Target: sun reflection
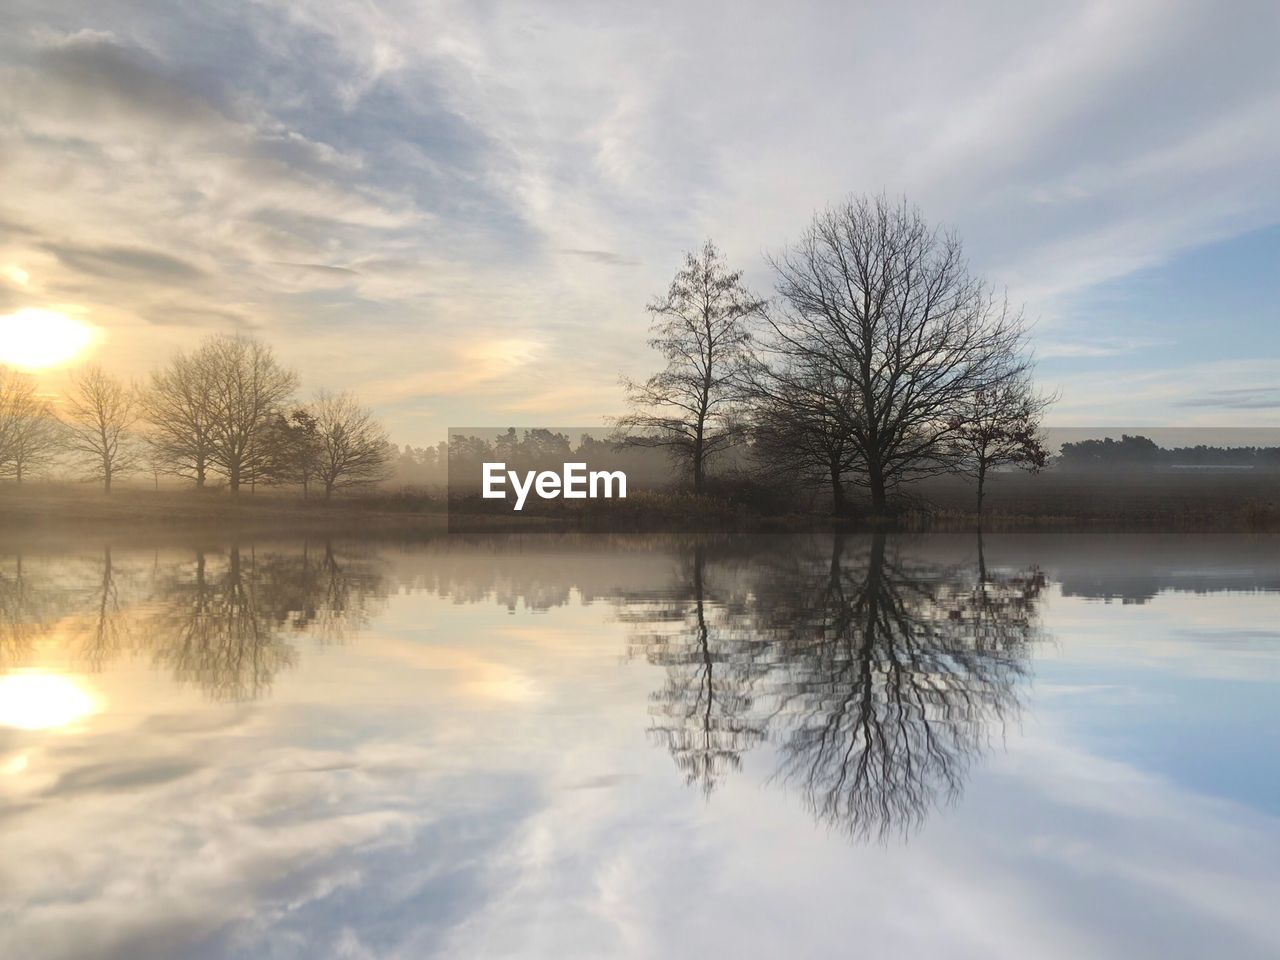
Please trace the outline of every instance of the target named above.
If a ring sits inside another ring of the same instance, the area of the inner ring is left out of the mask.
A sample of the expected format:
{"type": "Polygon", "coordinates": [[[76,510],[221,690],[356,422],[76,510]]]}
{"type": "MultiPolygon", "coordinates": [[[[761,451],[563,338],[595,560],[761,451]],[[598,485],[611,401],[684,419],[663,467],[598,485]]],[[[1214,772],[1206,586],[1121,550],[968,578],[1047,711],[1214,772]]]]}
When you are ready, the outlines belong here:
{"type": "Polygon", "coordinates": [[[24,308],[14,313],[0,317],[0,362],[27,369],[41,369],[68,362],[76,358],[95,338],[94,329],[89,325],[58,312],[39,308],[24,308]]]}
{"type": "Polygon", "coordinates": [[[23,670],[0,678],[0,725],[27,730],[42,730],[67,726],[94,713],[98,707],[95,698],[78,682],[68,676],[23,670]]]}

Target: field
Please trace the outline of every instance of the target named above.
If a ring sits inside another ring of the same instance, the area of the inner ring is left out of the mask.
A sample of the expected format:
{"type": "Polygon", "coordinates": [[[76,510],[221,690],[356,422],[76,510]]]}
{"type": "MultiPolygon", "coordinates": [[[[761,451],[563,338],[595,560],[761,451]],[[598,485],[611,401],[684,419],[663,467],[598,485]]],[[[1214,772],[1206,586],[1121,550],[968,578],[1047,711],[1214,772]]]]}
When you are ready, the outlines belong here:
{"type": "MultiPolygon", "coordinates": [[[[1144,529],[1221,530],[1280,529],[1280,472],[1123,471],[1100,473],[1083,473],[1049,470],[1036,475],[1020,473],[1000,473],[988,479],[985,503],[985,524],[996,527],[1078,526],[1093,529],[1144,529]]],[[[936,521],[960,518],[976,519],[975,490],[972,483],[946,476],[917,483],[911,494],[927,502],[926,512],[936,521]]]]}
{"type": "Polygon", "coordinates": [[[244,530],[275,533],[414,531],[442,531],[446,525],[443,507],[429,498],[377,494],[357,499],[325,500],[272,491],[231,496],[223,491],[198,492],[192,489],[153,489],[141,487],[121,487],[108,496],[95,488],[80,485],[30,484],[20,488],[12,485],[0,487],[0,531],[149,528],[216,529],[221,532],[244,530]]]}
{"type": "MultiPolygon", "coordinates": [[[[788,501],[785,512],[747,496],[735,496],[732,483],[717,487],[717,496],[700,498],[678,493],[642,493],[626,501],[592,502],[588,509],[566,508],[563,503],[518,514],[456,506],[450,518],[443,496],[416,492],[379,491],[329,500],[276,491],[243,492],[236,498],[223,491],[122,487],[109,496],[90,486],[65,484],[0,485],[0,531],[201,528],[294,534],[318,532],[420,536],[461,529],[479,531],[549,529],[818,529],[867,523],[852,489],[850,515],[838,520],[828,515],[824,492],[788,501]]],[[[1280,530],[1280,473],[1128,472],[1097,474],[1047,471],[1038,475],[1000,473],[989,480],[982,526],[992,529],[1243,531],[1280,530]]],[[[978,526],[974,485],[956,477],[923,480],[904,488],[895,525],[912,529],[964,529],[978,526]]]]}

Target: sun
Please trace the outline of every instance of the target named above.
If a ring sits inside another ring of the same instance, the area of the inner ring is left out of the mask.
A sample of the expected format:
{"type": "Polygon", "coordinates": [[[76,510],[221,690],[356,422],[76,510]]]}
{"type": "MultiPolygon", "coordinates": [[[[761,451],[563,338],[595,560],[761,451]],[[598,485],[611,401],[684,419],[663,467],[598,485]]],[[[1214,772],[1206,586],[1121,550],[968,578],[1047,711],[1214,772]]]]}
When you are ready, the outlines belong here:
{"type": "Polygon", "coordinates": [[[63,675],[34,671],[21,671],[0,677],[0,725],[26,730],[42,730],[68,726],[96,712],[98,708],[95,698],[76,681],[63,675]]]}
{"type": "Polygon", "coordinates": [[[94,327],[55,311],[38,308],[24,308],[14,313],[0,317],[0,363],[30,370],[42,369],[70,362],[95,340],[94,327]]]}

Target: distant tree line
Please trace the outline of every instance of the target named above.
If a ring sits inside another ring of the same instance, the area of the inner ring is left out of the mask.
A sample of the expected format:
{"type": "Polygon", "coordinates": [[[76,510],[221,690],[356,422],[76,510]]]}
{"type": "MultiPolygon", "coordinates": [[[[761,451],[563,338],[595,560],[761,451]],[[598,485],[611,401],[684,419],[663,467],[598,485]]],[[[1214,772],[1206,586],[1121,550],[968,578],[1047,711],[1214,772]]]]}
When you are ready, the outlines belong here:
{"type": "Polygon", "coordinates": [[[542,428],[519,430],[513,427],[500,431],[485,431],[479,435],[455,434],[439,448],[442,459],[436,461],[453,494],[465,496],[478,492],[483,463],[501,462],[509,469],[522,473],[550,470],[558,473],[566,462],[582,462],[592,469],[622,470],[627,476],[633,492],[638,485],[652,489],[670,485],[670,466],[664,459],[643,448],[620,443],[606,430],[600,437],[586,432],[575,438],[566,433],[542,428]]]}
{"type": "Polygon", "coordinates": [[[895,492],[910,480],[941,473],[963,473],[975,479],[980,509],[989,472],[1009,465],[1034,470],[1048,462],[1039,422],[1052,399],[1035,389],[1025,319],[968,269],[958,237],[930,227],[915,207],[879,197],[853,199],[817,214],[798,242],[769,260],[777,290],[772,301],[753,294],[710,241],[686,259],[667,292],[648,306],[653,318],[651,345],[662,357],[663,367],[643,383],[625,381],[631,412],[617,422],[628,444],[665,448],[686,467],[695,493],[705,490],[708,460],[742,444],[752,450],[758,475],[829,489],[835,513],[845,512],[847,486],[864,489],[874,515],[886,513],[895,492]]]}
{"type": "Polygon", "coordinates": [[[20,482],[66,456],[109,493],[119,478],[142,471],[186,479],[199,489],[215,479],[225,483],[233,494],[256,484],[297,485],[306,493],[314,486],[330,497],[336,491],[385,480],[396,452],[384,429],[352,395],[319,390],[308,403],[297,400],[298,376],[278,362],[269,346],[246,336],[214,335],[193,350],[174,354],[141,385],[130,385],[92,364],[72,374],[70,390],[58,405],[40,396],[31,377],[0,368],[0,474],[20,482]]]}
{"type": "Polygon", "coordinates": [[[1097,469],[1179,467],[1243,467],[1265,469],[1280,469],[1280,447],[1264,447],[1256,446],[1226,447],[1202,445],[1167,448],[1161,447],[1147,436],[1122,434],[1120,441],[1113,438],[1092,439],[1062,444],[1057,460],[1061,467],[1069,469],[1097,469]]]}

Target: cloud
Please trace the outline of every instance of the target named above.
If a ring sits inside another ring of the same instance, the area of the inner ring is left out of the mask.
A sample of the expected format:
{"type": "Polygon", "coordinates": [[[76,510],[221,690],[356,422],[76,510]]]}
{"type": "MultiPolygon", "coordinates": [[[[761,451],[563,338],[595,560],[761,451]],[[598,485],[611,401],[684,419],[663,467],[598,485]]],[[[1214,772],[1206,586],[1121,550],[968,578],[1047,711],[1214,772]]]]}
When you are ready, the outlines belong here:
{"type": "Polygon", "coordinates": [[[161,326],[189,327],[211,329],[227,328],[238,329],[249,329],[259,325],[244,312],[216,307],[199,307],[188,305],[158,304],[141,310],[140,315],[149,324],[161,326]]]}
{"type": "Polygon", "coordinates": [[[73,795],[131,791],[160,785],[192,775],[200,766],[192,761],[175,759],[169,762],[112,761],[80,767],[59,777],[57,781],[43,796],[64,799],[73,795]]]}
{"type": "Polygon", "coordinates": [[[360,272],[351,268],[327,264],[305,263],[293,263],[286,261],[276,261],[276,265],[294,268],[305,271],[323,274],[334,274],[348,276],[359,276],[360,272]]]}
{"type": "Polygon", "coordinates": [[[562,253],[583,258],[601,264],[613,266],[633,266],[638,265],[640,261],[614,252],[601,250],[567,249],[559,251],[562,253]]]}
{"type": "Polygon", "coordinates": [[[153,250],[125,246],[81,247],[49,243],[44,246],[72,270],[98,277],[139,282],[153,281],[162,283],[185,282],[204,277],[205,271],[181,258],[153,250]]]}
{"type": "Polygon", "coordinates": [[[1208,407],[1232,410],[1273,409],[1280,408],[1280,387],[1257,387],[1218,389],[1201,396],[1194,397],[1179,401],[1178,405],[1188,407],[1208,407]]]}
{"type": "Polygon", "coordinates": [[[1061,399],[1051,408],[1048,418],[1053,426],[1154,426],[1209,427],[1213,426],[1258,427],[1274,426],[1275,419],[1266,401],[1270,388],[1242,388],[1242,394],[1220,396],[1221,383],[1264,383],[1273,378],[1275,361],[1268,359],[1194,362],[1179,366],[1166,363],[1156,367],[1144,367],[1131,360],[1104,371],[1080,370],[1045,378],[1061,392],[1061,399]]]}
{"type": "MultiPolygon", "coordinates": [[[[209,101],[186,87],[181,77],[167,68],[163,62],[142,48],[124,44],[110,32],[82,30],[72,34],[53,38],[36,52],[37,71],[25,77],[26,82],[39,85],[45,96],[66,97],[60,108],[74,111],[82,117],[108,121],[121,119],[127,115],[157,123],[164,129],[208,124],[219,113],[209,101]]],[[[40,91],[31,90],[31,96],[41,96],[40,91]]]]}
{"type": "Polygon", "coordinates": [[[1035,353],[1038,358],[1045,359],[1070,358],[1094,358],[1118,356],[1142,350],[1157,345],[1158,341],[1136,338],[1095,337],[1087,340],[1068,340],[1058,339],[1036,340],[1035,345],[1035,353]]]}

